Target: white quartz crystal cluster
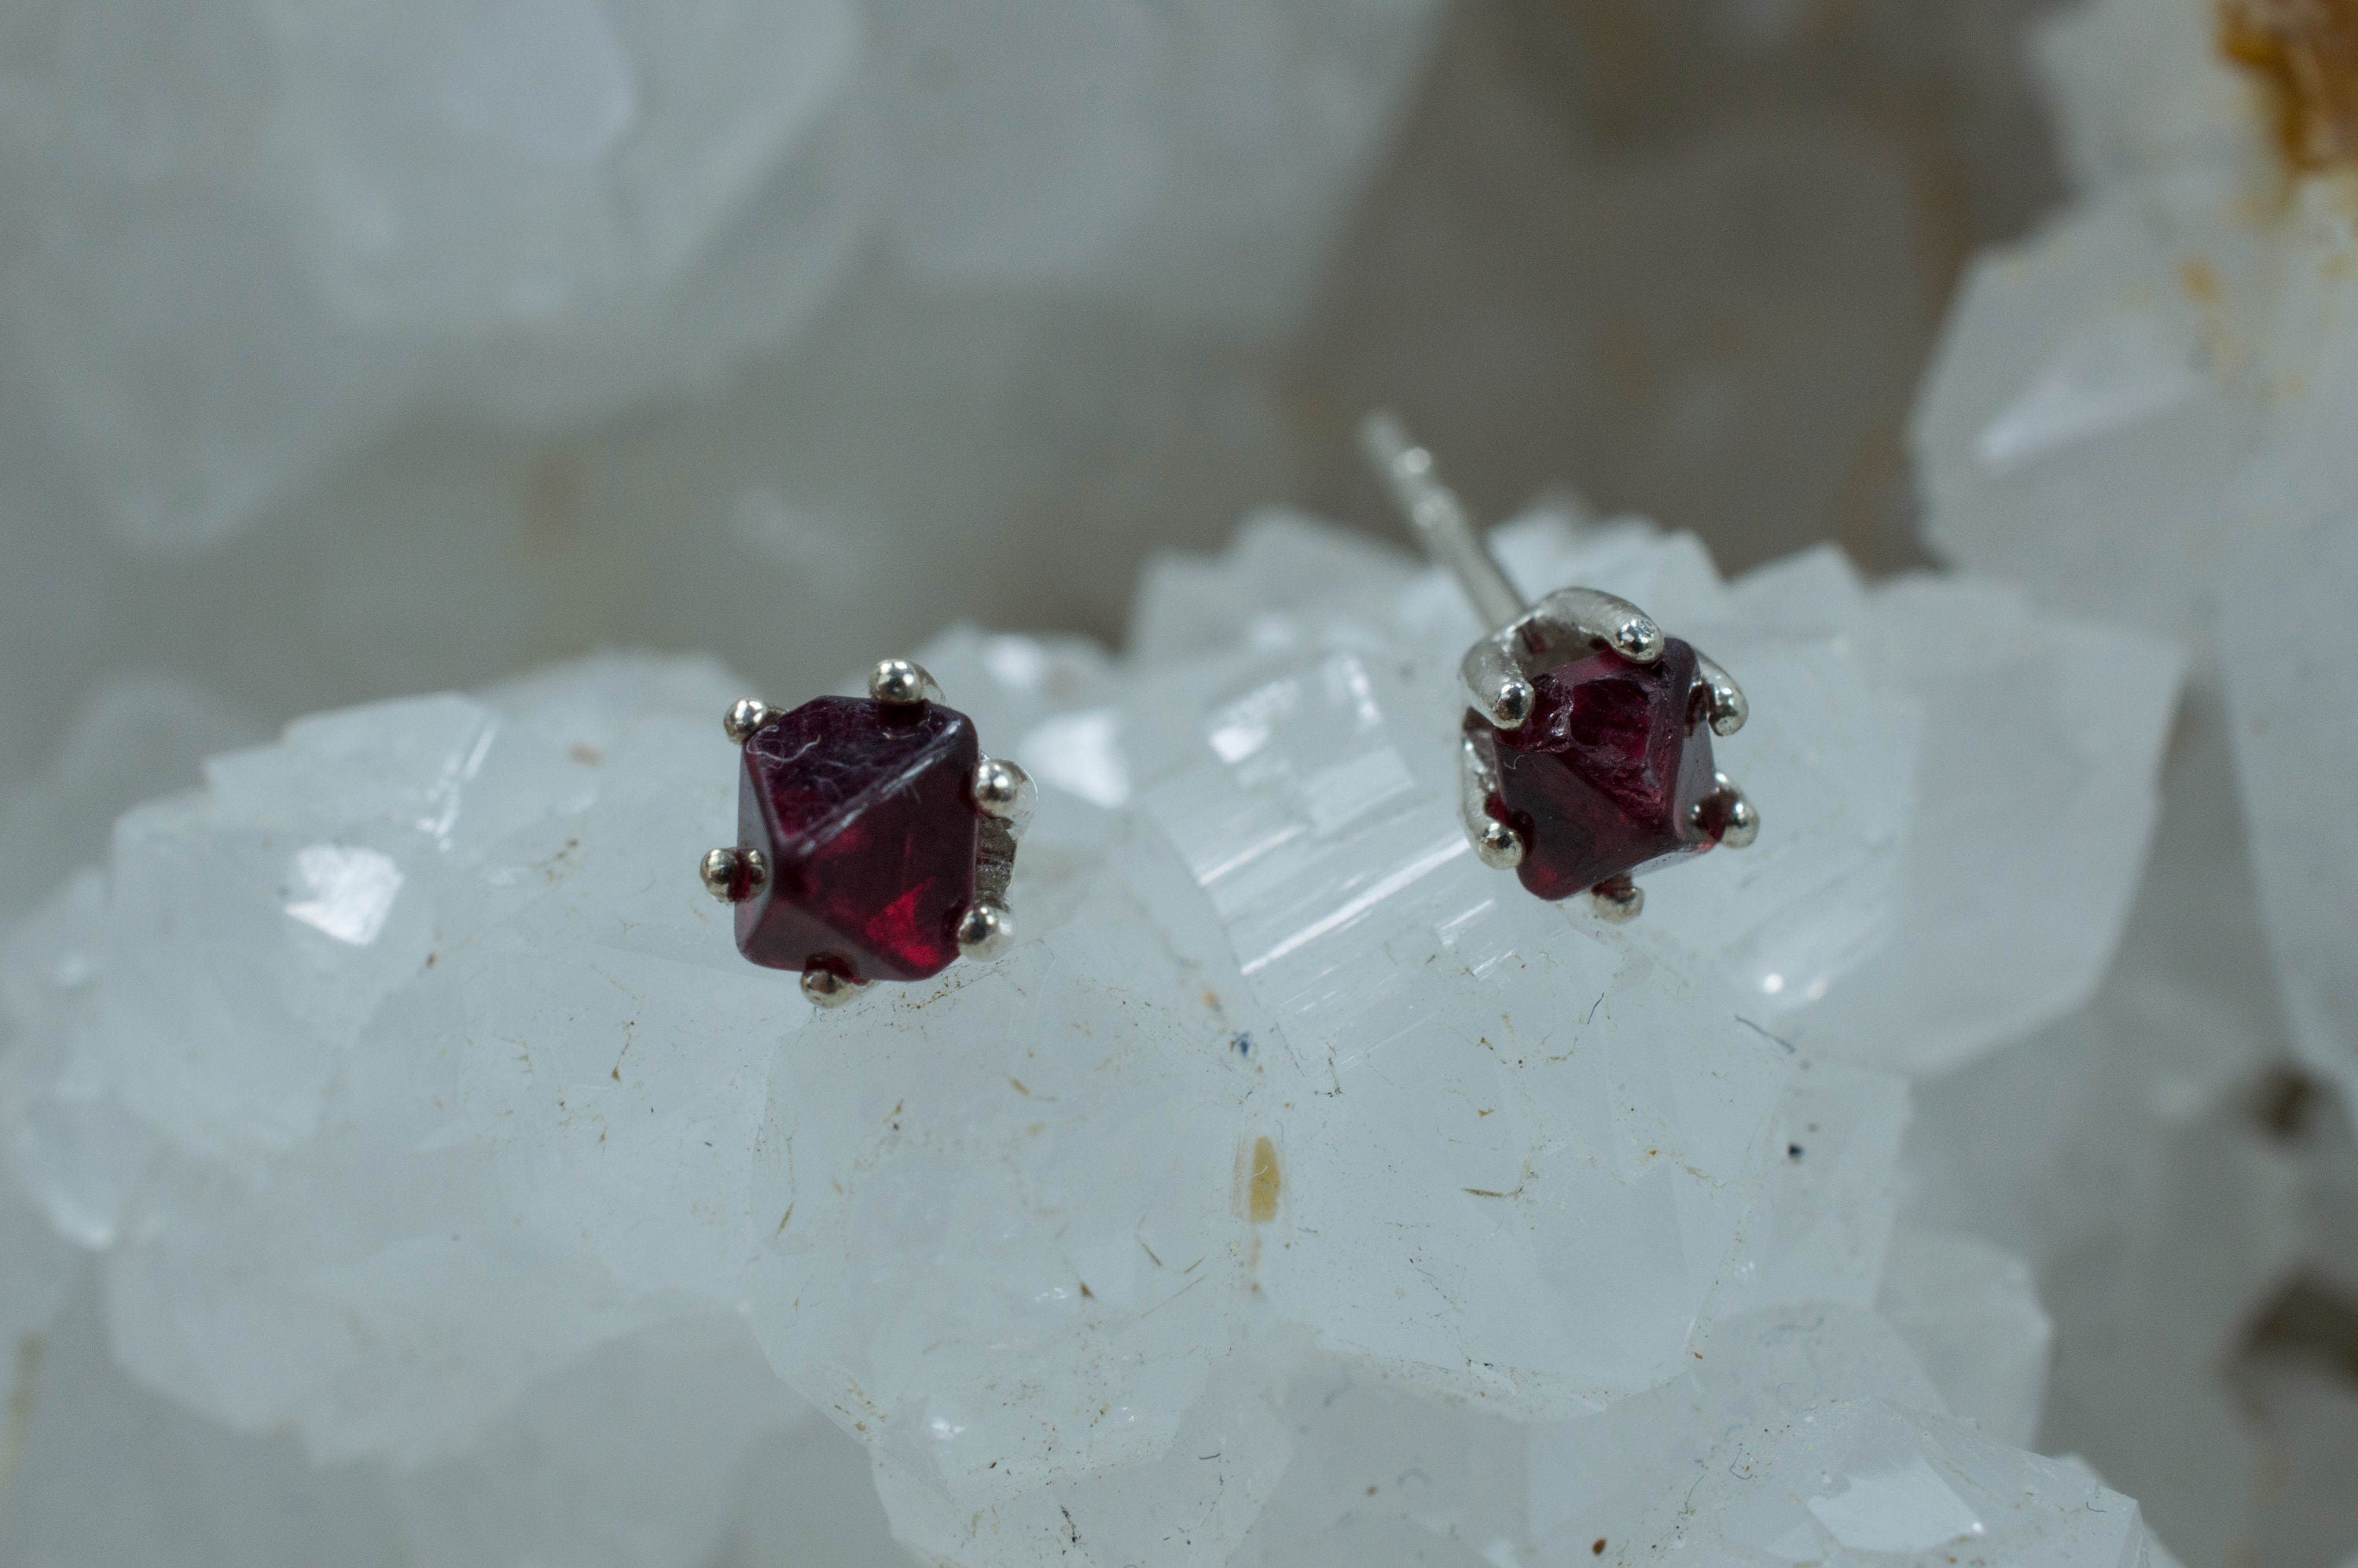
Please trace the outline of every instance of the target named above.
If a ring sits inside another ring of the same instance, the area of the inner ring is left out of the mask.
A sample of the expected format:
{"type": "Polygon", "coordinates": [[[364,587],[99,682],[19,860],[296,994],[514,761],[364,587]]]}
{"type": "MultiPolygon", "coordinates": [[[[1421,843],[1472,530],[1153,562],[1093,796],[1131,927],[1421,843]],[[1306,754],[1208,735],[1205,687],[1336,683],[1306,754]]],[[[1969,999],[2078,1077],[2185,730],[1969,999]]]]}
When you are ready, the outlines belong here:
{"type": "Polygon", "coordinates": [[[2132,1502],[2076,1461],[2034,1455],[2050,1329],[2021,1261],[1951,1227],[1898,1219],[1909,1084],[2079,1009],[2100,983],[2142,861],[2180,660],[2166,643],[2038,615],[2014,589],[1931,576],[1867,588],[1829,550],[1724,582],[1693,538],[1541,513],[1500,531],[1498,548],[1527,591],[1576,579],[1630,596],[1738,673],[1756,717],[1720,750],[1769,825],[1757,844],[1659,872],[1633,926],[1535,901],[1472,856],[1454,816],[1455,660],[1477,628],[1445,579],[1298,516],[1263,514],[1216,558],[1165,557],[1142,587],[1130,649],[956,630],[918,652],[957,704],[1044,789],[1012,894],[1025,939],[1005,957],[814,1013],[790,979],[743,963],[693,866],[734,821],[735,760],[717,720],[738,684],[712,664],[603,655],[487,690],[330,712],[205,764],[203,787],[124,816],[105,864],[71,878],[10,941],[0,1095],[12,1378],[0,1558],[26,1562],[725,1564],[744,1562],[1166,1564],[1747,1563],[2167,1563],[2132,1502]]]}
{"type": "MultiPolygon", "coordinates": [[[[1124,647],[963,630],[896,649],[960,603],[1042,604],[1028,562],[1056,560],[1072,614],[1141,535],[1299,485],[1277,470],[1303,416],[1273,368],[1433,32],[1431,0],[943,6],[916,0],[436,0],[407,5],[36,0],[0,12],[1,204],[0,419],[0,1563],[118,1565],[1365,1564],[2168,1563],[2143,1520],[2197,1568],[2339,1563],[2357,1545],[2358,1152],[2333,1102],[2358,1090],[2353,582],[2358,582],[2358,176],[2288,164],[2256,81],[2221,61],[2210,0],[2089,0],[2037,33],[2075,199],[2043,232],[1972,268],[1910,427],[1927,541],[1970,573],[1865,584],[1829,549],[1723,581],[1693,539],[1560,508],[1495,535],[1526,591],[1581,580],[1630,596],[1738,675],[1756,716],[1719,753],[1765,815],[1758,842],[1654,874],[1635,926],[1535,903],[1470,855],[1453,819],[1454,662],[1476,627],[1443,579],[1292,513],[1252,517],[1223,553],[1152,563],[1124,647]],[[717,718],[746,687],[711,662],[600,655],[487,689],[257,723],[360,695],[457,687],[615,639],[709,645],[765,672],[911,650],[1044,788],[1007,957],[814,1015],[788,978],[744,965],[692,868],[733,822],[734,763],[717,718]],[[1055,530],[1083,512],[1109,520],[1089,561],[1055,530]]],[[[1899,223],[1866,224],[1837,274],[1758,252],[1745,275],[1846,379],[1915,308],[1899,223]]],[[[1730,215],[1858,160],[1797,160],[1743,122],[1621,183],[1730,215]]],[[[1732,423],[1716,347],[1673,401],[1682,441],[1758,440],[1770,489],[1840,470],[1812,395],[1732,423]]],[[[1599,232],[1647,211],[1520,118],[1599,232]]],[[[1673,265],[1617,266],[1650,303],[1726,287],[1682,239],[1673,265]]],[[[1451,203],[1402,251],[1513,245],[1451,203]]],[[[2339,14],[2324,1],[2244,7],[2285,27],[2339,14]]],[[[1396,319],[1404,344],[1452,335],[1458,319],[1396,319]]],[[[1736,5],[1726,16],[1773,32],[1803,11],[1736,5]]]]}
{"type": "MultiPolygon", "coordinates": [[[[2331,77],[2309,84],[2323,104],[2285,105],[2221,56],[2216,9],[2205,0],[2094,0],[2050,23],[2038,38],[2077,199],[2022,245],[1983,258],[1974,269],[1918,409],[1913,439],[1933,546],[1958,561],[2013,580],[2046,603],[2178,638],[2200,657],[2202,688],[2223,687],[2265,922],[2299,1050],[2313,1068],[2358,1096],[2358,824],[2343,803],[2358,767],[2358,716],[2347,674],[2358,662],[2358,624],[2346,611],[2358,568],[2358,222],[2352,168],[2291,168],[2277,139],[2280,114],[2351,112],[2358,84],[2331,77]]],[[[2261,6],[2293,39],[2314,28],[2312,70],[2354,71],[2338,7],[2261,6]]]]}
{"type": "Polygon", "coordinates": [[[2091,0],[2047,22],[2035,38],[2075,196],[2041,231],[1972,266],[1915,414],[1912,439],[1929,543],[1948,558],[2016,584],[2052,614],[2095,616],[2176,642],[2190,658],[2189,693],[2167,764],[2162,827],[2122,955],[2094,1003],[2064,1024],[1963,1069],[1920,1094],[1911,1177],[1927,1217],[1989,1236],[2029,1257],[2061,1332],[2043,1444],[2073,1444],[2145,1501],[2167,1540],[2190,1562],[2338,1562],[2358,1544],[2358,1495],[2347,1470],[2358,1427],[2345,1348],[2358,1322],[2358,1167],[2342,1116],[2358,1091],[2358,828],[2349,802],[2358,769],[2357,625],[2348,611],[2358,557],[2358,170],[2288,127],[2347,124],[2354,78],[2346,5],[2214,6],[2204,0],[2091,0]],[[2228,63],[2222,18],[2279,31],[2282,81],[2228,63]]]}

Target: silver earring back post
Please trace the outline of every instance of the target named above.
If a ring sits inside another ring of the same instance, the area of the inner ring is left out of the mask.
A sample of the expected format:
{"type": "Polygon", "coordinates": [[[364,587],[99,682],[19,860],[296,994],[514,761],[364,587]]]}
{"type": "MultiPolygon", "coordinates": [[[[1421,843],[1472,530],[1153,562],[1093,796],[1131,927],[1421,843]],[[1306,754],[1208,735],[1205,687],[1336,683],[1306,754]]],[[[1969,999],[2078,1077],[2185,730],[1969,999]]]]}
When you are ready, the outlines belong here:
{"type": "Polygon", "coordinates": [[[1361,448],[1402,513],[1410,519],[1428,557],[1454,576],[1489,631],[1499,632],[1523,616],[1530,609],[1476,532],[1470,517],[1458,497],[1439,479],[1430,452],[1412,440],[1399,417],[1387,409],[1368,414],[1359,429],[1361,448]]]}
{"type": "Polygon", "coordinates": [[[1735,784],[1714,771],[1710,790],[1687,799],[1682,769],[1662,780],[1663,799],[1629,807],[1554,791],[1543,782],[1567,769],[1577,774],[1597,742],[1555,721],[1527,737],[1524,727],[1541,707],[1541,681],[1552,680],[1557,716],[1580,701],[1571,693],[1609,680],[1640,694],[1657,742],[1676,756],[1693,746],[1708,760],[1711,736],[1734,734],[1749,711],[1743,694],[1725,670],[1684,643],[1671,638],[1637,605],[1596,589],[1567,585],[1528,605],[1493,557],[1459,499],[1440,481],[1430,451],[1412,441],[1395,414],[1370,412],[1358,430],[1362,449],[1433,561],[1453,576],[1487,629],[1460,659],[1459,678],[1469,709],[1460,747],[1459,815],[1467,838],[1485,865],[1514,871],[1526,888],[1552,900],[1585,891],[1599,915],[1615,923],[1636,917],[1644,901],[1629,872],[1675,854],[1748,845],[1758,835],[1759,816],[1735,784]],[[1610,656],[1565,680],[1555,673],[1594,654],[1610,656]]]}

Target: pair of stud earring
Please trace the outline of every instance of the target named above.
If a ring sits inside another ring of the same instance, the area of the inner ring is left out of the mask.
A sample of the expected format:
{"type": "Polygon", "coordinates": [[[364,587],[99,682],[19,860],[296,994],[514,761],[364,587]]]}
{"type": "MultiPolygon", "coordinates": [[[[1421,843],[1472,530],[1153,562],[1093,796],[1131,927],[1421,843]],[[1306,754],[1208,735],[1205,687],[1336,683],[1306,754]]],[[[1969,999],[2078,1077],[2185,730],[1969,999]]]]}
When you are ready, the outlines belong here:
{"type": "MultiPolygon", "coordinates": [[[[1453,575],[1490,632],[1469,647],[1459,668],[1467,705],[1459,737],[1459,814],[1474,852],[1544,900],[1586,894],[1605,919],[1629,920],[1644,904],[1634,874],[1715,847],[1742,848],[1758,837],[1759,816],[1736,785],[1714,767],[1711,736],[1735,734],[1747,717],[1746,698],[1726,672],[1624,600],[1586,588],[1563,588],[1527,606],[1475,533],[1466,511],[1392,416],[1376,414],[1362,427],[1362,446],[1433,558],[1453,575]]],[[[1007,894],[1018,841],[1037,797],[1033,784],[1013,762],[983,756],[971,719],[946,705],[930,675],[909,660],[886,659],[871,675],[868,698],[823,697],[786,712],[749,697],[731,706],[723,727],[741,750],[738,844],[708,851],[699,869],[707,890],[735,907],[735,942],[752,962],[801,972],[804,993],[819,1005],[839,1004],[876,979],[923,980],[961,957],[990,958],[1013,940],[1007,894]]]]}

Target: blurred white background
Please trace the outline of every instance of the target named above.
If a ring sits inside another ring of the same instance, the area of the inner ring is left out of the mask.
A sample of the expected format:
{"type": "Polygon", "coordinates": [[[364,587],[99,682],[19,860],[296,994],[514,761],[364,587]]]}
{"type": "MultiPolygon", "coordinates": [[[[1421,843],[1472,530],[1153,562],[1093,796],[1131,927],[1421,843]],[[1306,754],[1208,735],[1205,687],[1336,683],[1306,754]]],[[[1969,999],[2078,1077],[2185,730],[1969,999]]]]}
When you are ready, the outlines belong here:
{"type": "Polygon", "coordinates": [[[1951,283],[1973,245],[2022,229],[2057,192],[2049,135],[2020,63],[2020,0],[1526,0],[1449,8],[1429,0],[1024,5],[998,15],[903,0],[603,5],[586,0],[405,6],[37,0],[0,19],[0,293],[10,346],[0,364],[0,782],[55,762],[92,694],[135,675],[191,678],[259,725],[335,702],[456,684],[603,643],[709,648],[787,691],[964,617],[1115,633],[1148,549],[1214,543],[1248,506],[1280,500],[1388,530],[1347,436],[1370,402],[1401,406],[1490,515],[1556,486],[1701,532],[1731,568],[1832,536],[1872,568],[1914,559],[1900,427],[1951,283]]]}

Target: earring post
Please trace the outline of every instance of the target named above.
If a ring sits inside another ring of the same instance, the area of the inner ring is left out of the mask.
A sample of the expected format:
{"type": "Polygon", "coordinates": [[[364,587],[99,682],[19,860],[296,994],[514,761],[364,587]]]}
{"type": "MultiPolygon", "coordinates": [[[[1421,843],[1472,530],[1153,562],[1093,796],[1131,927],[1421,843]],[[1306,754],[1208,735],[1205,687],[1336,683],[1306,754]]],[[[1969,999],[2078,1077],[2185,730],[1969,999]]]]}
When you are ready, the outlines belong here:
{"type": "Polygon", "coordinates": [[[1439,479],[1430,452],[1412,440],[1402,422],[1390,410],[1376,410],[1366,416],[1359,428],[1361,449],[1396,503],[1412,525],[1427,556],[1455,577],[1477,614],[1491,631],[1501,630],[1522,616],[1529,608],[1479,537],[1460,499],[1439,479]]]}

